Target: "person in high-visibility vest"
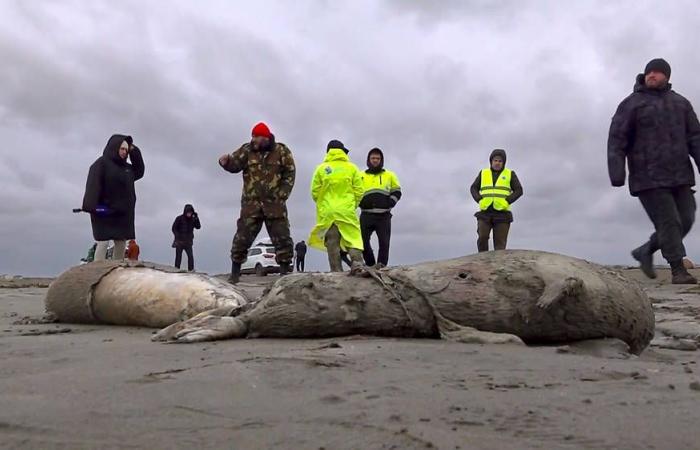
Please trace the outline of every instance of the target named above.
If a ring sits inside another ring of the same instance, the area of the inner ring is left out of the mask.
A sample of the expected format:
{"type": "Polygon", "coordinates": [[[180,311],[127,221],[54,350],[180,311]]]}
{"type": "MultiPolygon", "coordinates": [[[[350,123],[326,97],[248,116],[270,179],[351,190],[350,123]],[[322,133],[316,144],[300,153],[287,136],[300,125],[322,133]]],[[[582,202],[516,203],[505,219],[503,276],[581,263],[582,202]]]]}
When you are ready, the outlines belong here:
{"type": "Polygon", "coordinates": [[[495,250],[502,250],[506,248],[508,235],[513,218],[510,206],[523,195],[522,186],[515,172],[506,167],[506,152],[502,149],[495,149],[490,156],[490,166],[480,171],[470,189],[471,195],[479,205],[479,211],[474,215],[477,219],[477,247],[479,252],[489,251],[489,237],[493,230],[493,245],[495,250]]]}
{"type": "Polygon", "coordinates": [[[364,248],[363,257],[366,265],[380,268],[388,266],[391,231],[392,210],[400,199],[402,194],[400,185],[397,175],[384,167],[384,155],[381,149],[375,147],[369,151],[367,158],[367,168],[362,175],[364,191],[363,197],[360,203],[361,212],[360,221],[364,248]],[[379,247],[376,260],[369,240],[376,231],[379,247]]]}

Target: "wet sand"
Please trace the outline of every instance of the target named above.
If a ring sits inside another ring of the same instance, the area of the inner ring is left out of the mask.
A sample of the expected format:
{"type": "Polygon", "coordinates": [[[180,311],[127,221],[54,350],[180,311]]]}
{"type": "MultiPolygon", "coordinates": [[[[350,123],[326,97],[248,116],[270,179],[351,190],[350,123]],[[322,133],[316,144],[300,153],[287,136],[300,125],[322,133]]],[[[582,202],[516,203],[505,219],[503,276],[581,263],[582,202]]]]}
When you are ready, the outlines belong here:
{"type": "MultiPolygon", "coordinates": [[[[150,343],[151,329],[63,324],[15,324],[24,317],[41,317],[45,287],[0,288],[0,448],[221,448],[386,449],[438,448],[443,449],[646,449],[699,448],[700,409],[700,287],[679,287],[668,284],[668,272],[662,273],[659,282],[649,282],[633,269],[628,275],[642,281],[657,311],[657,338],[639,358],[628,354],[620,341],[597,341],[555,347],[485,346],[426,340],[361,337],[319,340],[245,340],[183,345],[150,343]]],[[[257,293],[273,278],[244,277],[245,287],[257,293]]]]}

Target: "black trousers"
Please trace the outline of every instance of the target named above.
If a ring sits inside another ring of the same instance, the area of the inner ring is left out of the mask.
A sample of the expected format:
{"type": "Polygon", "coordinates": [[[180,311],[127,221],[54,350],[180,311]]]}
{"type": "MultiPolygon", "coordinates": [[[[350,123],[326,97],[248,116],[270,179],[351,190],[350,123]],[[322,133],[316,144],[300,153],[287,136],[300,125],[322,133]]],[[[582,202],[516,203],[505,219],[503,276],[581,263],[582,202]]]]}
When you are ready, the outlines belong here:
{"type": "Polygon", "coordinates": [[[367,266],[373,266],[377,262],[387,266],[388,264],[391,233],[391,220],[392,216],[390,212],[385,213],[362,213],[360,217],[360,222],[364,249],[363,254],[364,261],[367,266]],[[376,262],[370,241],[371,235],[376,232],[379,244],[379,249],[376,262]]]}
{"type": "Polygon", "coordinates": [[[176,249],[175,267],[180,269],[182,259],[182,254],[183,250],[186,252],[188,260],[188,271],[194,271],[194,261],[192,245],[184,246],[185,247],[177,246],[176,249]]]}
{"type": "Polygon", "coordinates": [[[301,256],[297,256],[296,261],[296,271],[299,272],[304,272],[305,262],[305,255],[301,256]]]}
{"type": "Polygon", "coordinates": [[[692,228],[695,219],[696,205],[694,197],[694,192],[690,186],[682,186],[675,188],[662,188],[643,191],[639,194],[640,201],[655,227],[655,231],[650,237],[649,241],[645,244],[652,253],[660,249],[664,258],[670,263],[679,261],[687,255],[682,240],[692,228]]]}

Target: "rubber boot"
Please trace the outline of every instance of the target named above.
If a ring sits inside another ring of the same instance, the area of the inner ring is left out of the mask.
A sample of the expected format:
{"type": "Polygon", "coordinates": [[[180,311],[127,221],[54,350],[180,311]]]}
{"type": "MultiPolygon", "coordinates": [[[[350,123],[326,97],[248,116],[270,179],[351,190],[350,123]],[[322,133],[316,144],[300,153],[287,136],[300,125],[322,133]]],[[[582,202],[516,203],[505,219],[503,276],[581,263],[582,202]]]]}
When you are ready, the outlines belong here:
{"type": "Polygon", "coordinates": [[[233,262],[232,261],[232,265],[231,274],[228,280],[228,282],[235,285],[236,284],[240,281],[241,269],[241,263],[233,262]]]}
{"type": "Polygon", "coordinates": [[[649,251],[648,243],[634,249],[631,253],[632,257],[640,263],[640,268],[647,277],[651,279],[656,279],[657,275],[654,268],[653,261],[653,253],[649,251]]]}
{"type": "Polygon", "coordinates": [[[697,279],[689,273],[683,264],[683,260],[679,260],[671,263],[672,277],[672,284],[697,284],[697,279]]]}

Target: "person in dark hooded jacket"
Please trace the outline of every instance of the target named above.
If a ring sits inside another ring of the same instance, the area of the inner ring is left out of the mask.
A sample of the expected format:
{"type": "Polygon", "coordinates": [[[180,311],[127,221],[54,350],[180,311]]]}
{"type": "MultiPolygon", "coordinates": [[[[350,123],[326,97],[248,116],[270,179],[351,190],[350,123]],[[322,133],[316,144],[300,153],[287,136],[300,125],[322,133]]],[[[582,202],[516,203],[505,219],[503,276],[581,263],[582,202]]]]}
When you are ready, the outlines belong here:
{"type": "Polygon", "coordinates": [[[372,148],[367,155],[367,168],[362,175],[363,189],[364,193],[360,203],[361,212],[360,221],[364,248],[363,257],[366,265],[380,268],[388,266],[391,231],[391,212],[393,208],[401,198],[402,194],[400,183],[395,173],[384,168],[384,154],[380,148],[372,148]],[[376,260],[370,243],[371,235],[376,232],[379,245],[378,255],[376,260]]]}
{"type": "Polygon", "coordinates": [[[102,155],[90,166],[82,207],[83,211],[90,213],[93,235],[97,245],[95,253],[95,262],[106,259],[108,244],[110,240],[114,241],[114,255],[119,259],[123,259],[127,240],[135,238],[135,228],[134,223],[136,198],[134,182],[143,177],[145,168],[140,149],[134,145],[131,136],[116,134],[109,138],[102,155]]]}
{"type": "Polygon", "coordinates": [[[173,223],[171,228],[174,235],[174,239],[173,246],[176,250],[175,267],[180,268],[181,264],[183,249],[186,253],[188,258],[188,271],[194,271],[194,265],[193,249],[194,229],[200,229],[201,225],[198,215],[191,204],[186,204],[182,215],[177,216],[173,223]]]}
{"type": "Polygon", "coordinates": [[[489,167],[482,170],[471,185],[470,192],[473,198],[479,205],[480,209],[475,215],[477,219],[477,232],[478,236],[477,247],[479,252],[489,251],[489,238],[492,230],[493,232],[494,250],[502,250],[506,248],[510,226],[513,221],[513,217],[510,206],[523,195],[523,188],[515,172],[506,167],[507,156],[504,149],[494,149],[489,158],[490,163],[489,167]]]}
{"type": "Polygon", "coordinates": [[[688,100],[671,89],[670,79],[671,66],[664,59],[653,59],[646,66],[643,74],[638,74],[633,92],[620,103],[611,122],[608,141],[608,167],[611,184],[617,187],[625,185],[626,165],[629,169],[629,189],[632,196],[638,197],[655,227],[655,231],[646,243],[632,251],[632,255],[640,264],[642,270],[649,278],[656,278],[652,256],[659,248],[672,269],[672,282],[678,284],[694,284],[698,281],[688,273],[682,262],[686,254],[682,239],[694,224],[696,205],[692,188],[695,184],[694,170],[690,156],[700,165],[700,124],[691,104],[688,100]]]}

